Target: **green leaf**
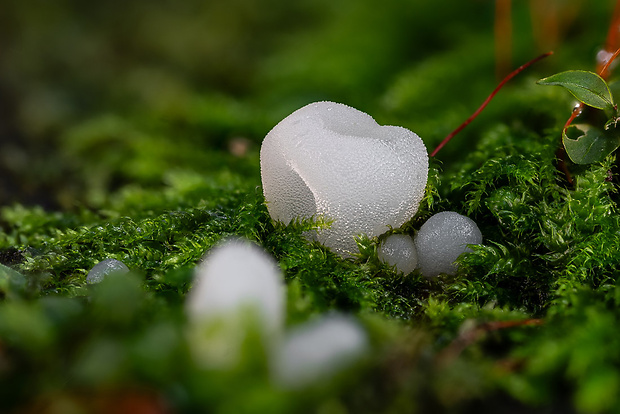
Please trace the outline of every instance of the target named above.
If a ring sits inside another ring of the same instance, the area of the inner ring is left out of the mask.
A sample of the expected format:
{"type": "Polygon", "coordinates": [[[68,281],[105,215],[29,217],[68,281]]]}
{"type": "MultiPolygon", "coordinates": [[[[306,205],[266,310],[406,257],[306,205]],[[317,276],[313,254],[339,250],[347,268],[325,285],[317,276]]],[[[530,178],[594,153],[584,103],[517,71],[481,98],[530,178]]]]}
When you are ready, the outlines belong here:
{"type": "Polygon", "coordinates": [[[21,274],[6,266],[0,264],[0,294],[3,294],[7,297],[12,299],[18,297],[23,294],[26,288],[27,282],[26,278],[21,274]]]}
{"type": "Polygon", "coordinates": [[[600,76],[593,72],[576,70],[563,72],[541,79],[537,83],[543,85],[556,85],[565,87],[577,99],[581,102],[594,108],[615,111],[614,101],[608,85],[600,76]]]}
{"type": "Polygon", "coordinates": [[[570,160],[577,164],[589,164],[603,161],[606,157],[620,146],[620,135],[616,133],[607,133],[589,125],[582,124],[578,125],[572,125],[563,131],[563,143],[570,160]]]}

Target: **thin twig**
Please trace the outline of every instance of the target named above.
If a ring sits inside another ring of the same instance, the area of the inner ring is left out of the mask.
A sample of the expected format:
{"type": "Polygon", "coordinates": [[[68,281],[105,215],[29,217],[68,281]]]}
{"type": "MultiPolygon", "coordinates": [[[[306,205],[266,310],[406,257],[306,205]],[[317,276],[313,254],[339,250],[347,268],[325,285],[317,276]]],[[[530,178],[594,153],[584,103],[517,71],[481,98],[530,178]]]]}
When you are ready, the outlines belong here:
{"type": "Polygon", "coordinates": [[[600,69],[599,74],[603,79],[607,78],[609,74],[609,68],[612,62],[617,58],[620,53],[620,48],[618,48],[606,62],[604,66],[600,69]]]}
{"type": "Polygon", "coordinates": [[[544,58],[554,53],[551,51],[537,57],[530,61],[522,65],[506,76],[486,99],[478,109],[464,122],[447,136],[434,150],[429,156],[434,157],[439,151],[442,148],[455,136],[478,116],[497,93],[509,80],[531,65],[544,58]]]}
{"type": "Polygon", "coordinates": [[[443,364],[452,361],[462,353],[466,348],[479,340],[485,333],[511,328],[525,326],[536,326],[541,325],[545,322],[541,319],[524,319],[526,320],[512,321],[498,321],[483,323],[465,331],[458,336],[454,341],[439,354],[438,359],[439,363],[443,364]]]}
{"type": "Polygon", "coordinates": [[[496,73],[497,79],[501,79],[509,70],[511,66],[512,46],[512,29],[511,6],[511,0],[495,0],[494,32],[496,67],[496,73]]]}
{"type": "MultiPolygon", "coordinates": [[[[609,27],[604,51],[608,53],[619,48],[620,46],[620,0],[617,0],[614,9],[611,22],[609,27]]],[[[606,61],[599,61],[597,64],[597,71],[602,78],[606,80],[608,74],[606,71],[609,64],[613,59],[613,58],[606,61]]]]}

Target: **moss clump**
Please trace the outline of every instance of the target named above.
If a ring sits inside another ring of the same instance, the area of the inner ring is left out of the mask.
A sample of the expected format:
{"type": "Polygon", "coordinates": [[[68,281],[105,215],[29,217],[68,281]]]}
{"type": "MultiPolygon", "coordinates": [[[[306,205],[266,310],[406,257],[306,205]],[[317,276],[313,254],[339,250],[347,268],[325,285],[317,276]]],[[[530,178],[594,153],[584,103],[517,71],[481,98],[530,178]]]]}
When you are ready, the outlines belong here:
{"type": "MultiPolygon", "coordinates": [[[[488,4],[449,0],[439,13],[435,6],[388,1],[380,10],[370,1],[270,3],[260,10],[252,1],[233,0],[226,8],[193,0],[178,10],[164,1],[84,7],[73,1],[33,8],[11,0],[0,18],[3,50],[9,53],[0,68],[0,109],[7,114],[0,127],[0,176],[7,178],[0,197],[0,412],[69,411],[108,412],[134,406],[159,412],[460,412],[516,410],[599,413],[619,410],[620,362],[616,332],[620,294],[617,269],[619,264],[618,169],[615,156],[588,166],[569,165],[576,184],[567,184],[554,156],[571,103],[564,91],[536,86],[534,80],[560,69],[592,68],[591,50],[602,41],[610,10],[603,2],[587,6],[564,39],[564,50],[538,69],[540,76],[524,74],[502,92],[473,124],[431,161],[426,196],[416,217],[395,232],[414,233],[431,214],[451,209],[475,219],[483,234],[483,244],[459,259],[459,273],[428,280],[415,273],[401,276],[377,259],[378,239],[359,238],[360,255],[346,261],[303,235],[327,223],[304,220],[285,226],[270,220],[260,186],[258,151],[262,138],[283,116],[314,100],[341,101],[374,115],[379,123],[402,125],[420,134],[430,148],[469,114],[493,88],[492,11],[488,4]],[[281,265],[287,284],[287,325],[292,326],[331,309],[355,314],[369,334],[373,352],[356,367],[299,391],[282,391],[270,381],[268,361],[258,339],[249,335],[239,366],[229,370],[201,369],[191,358],[184,305],[195,267],[208,249],[228,235],[243,236],[260,244],[281,265]],[[116,258],[130,267],[130,274],[113,276],[94,286],[84,282],[93,265],[106,258],[116,258]],[[280,31],[291,26],[296,16],[295,31],[282,38],[280,31]]],[[[533,39],[521,37],[515,40],[515,62],[535,56],[533,39]]],[[[530,28],[527,3],[513,4],[515,27],[530,28]]]]}

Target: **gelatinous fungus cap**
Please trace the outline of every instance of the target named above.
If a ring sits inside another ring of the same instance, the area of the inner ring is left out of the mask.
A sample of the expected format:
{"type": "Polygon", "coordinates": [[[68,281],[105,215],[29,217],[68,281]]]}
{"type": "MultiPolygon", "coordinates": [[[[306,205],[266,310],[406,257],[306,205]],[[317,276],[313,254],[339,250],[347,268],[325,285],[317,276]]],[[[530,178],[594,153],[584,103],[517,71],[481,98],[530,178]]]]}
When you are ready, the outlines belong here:
{"type": "Polygon", "coordinates": [[[124,273],[129,272],[129,268],[125,264],[118,260],[109,258],[98,263],[91,269],[87,275],[86,280],[87,283],[92,284],[98,283],[102,281],[108,275],[114,273],[124,273]]]}
{"type": "Polygon", "coordinates": [[[442,273],[455,274],[457,270],[454,261],[463,253],[472,251],[467,245],[474,244],[480,244],[482,240],[482,235],[477,225],[472,219],[452,211],[444,211],[431,216],[421,227],[415,238],[415,245],[418,257],[418,264],[423,275],[430,278],[442,273]]]}
{"type": "Polygon", "coordinates": [[[242,310],[244,306],[251,306],[256,316],[268,332],[273,333],[281,330],[284,322],[284,280],[276,261],[258,246],[244,239],[230,238],[207,253],[204,260],[196,269],[196,278],[195,285],[188,295],[187,310],[193,320],[206,320],[213,319],[242,310]]]}
{"type": "Polygon", "coordinates": [[[299,109],[277,124],[266,136],[261,147],[261,177],[268,210],[272,218],[287,224],[297,217],[321,216],[333,222],[329,228],[320,230],[317,238],[322,243],[344,257],[358,251],[354,237],[365,232],[369,237],[379,236],[391,227],[399,227],[414,216],[424,194],[428,173],[428,155],[422,140],[413,132],[403,127],[378,125],[372,117],[349,106],[332,102],[316,102],[299,109]]]}
{"type": "Polygon", "coordinates": [[[368,336],[363,327],[354,318],[338,314],[328,314],[319,318],[298,326],[289,331],[285,337],[282,345],[271,363],[272,374],[276,383],[281,387],[290,389],[308,385],[319,380],[323,379],[357,361],[370,347],[368,336]]]}
{"type": "Polygon", "coordinates": [[[409,235],[403,234],[391,234],[378,246],[378,258],[383,262],[396,267],[396,271],[402,273],[407,274],[416,269],[418,262],[417,253],[413,239],[409,235]]]}

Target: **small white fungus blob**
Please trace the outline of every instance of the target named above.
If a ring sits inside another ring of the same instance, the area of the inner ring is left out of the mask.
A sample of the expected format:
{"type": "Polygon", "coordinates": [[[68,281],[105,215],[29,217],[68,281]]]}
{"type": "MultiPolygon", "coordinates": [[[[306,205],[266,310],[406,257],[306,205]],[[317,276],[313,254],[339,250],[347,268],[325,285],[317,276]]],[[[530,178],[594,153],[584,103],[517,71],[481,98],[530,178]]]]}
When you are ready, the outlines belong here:
{"type": "Polygon", "coordinates": [[[287,334],[281,346],[272,358],[272,372],[275,383],[284,388],[296,388],[308,385],[320,379],[328,377],[358,361],[365,353],[369,347],[367,334],[363,328],[354,318],[338,314],[330,314],[291,329],[287,334]]]}
{"type": "Polygon", "coordinates": [[[316,102],[297,110],[277,124],[267,135],[262,144],[260,156],[262,184],[268,210],[273,219],[287,224],[293,219],[320,216],[332,221],[330,228],[319,231],[317,238],[323,244],[344,257],[358,251],[354,236],[364,233],[371,237],[381,235],[391,227],[399,227],[414,216],[424,194],[428,173],[428,157],[426,148],[420,137],[406,128],[395,126],[381,126],[369,115],[346,105],[332,102],[316,102]]]}
{"type": "Polygon", "coordinates": [[[261,324],[261,330],[270,333],[276,333],[282,330],[285,309],[283,276],[275,260],[258,246],[248,241],[237,239],[230,239],[210,251],[202,262],[196,269],[194,285],[188,296],[186,306],[190,319],[196,322],[218,321],[235,314],[249,309],[261,324]]]}
{"type": "Polygon", "coordinates": [[[427,277],[434,277],[442,273],[454,274],[457,268],[454,262],[462,253],[471,251],[467,244],[480,244],[482,240],[482,235],[477,225],[472,219],[452,211],[436,213],[424,223],[415,237],[415,245],[418,256],[418,262],[422,274],[427,277]]]}
{"type": "Polygon", "coordinates": [[[125,264],[118,260],[109,258],[102,261],[95,265],[88,273],[86,278],[86,282],[90,284],[95,284],[100,282],[108,275],[114,273],[124,273],[129,272],[129,268],[125,264]]]}
{"type": "Polygon", "coordinates": [[[396,266],[396,271],[406,274],[410,273],[417,267],[418,259],[414,241],[410,236],[403,234],[392,234],[385,239],[378,248],[378,258],[383,262],[391,266],[396,266]]]}

